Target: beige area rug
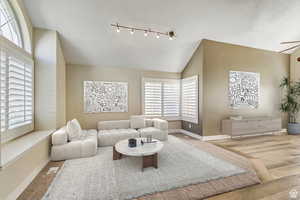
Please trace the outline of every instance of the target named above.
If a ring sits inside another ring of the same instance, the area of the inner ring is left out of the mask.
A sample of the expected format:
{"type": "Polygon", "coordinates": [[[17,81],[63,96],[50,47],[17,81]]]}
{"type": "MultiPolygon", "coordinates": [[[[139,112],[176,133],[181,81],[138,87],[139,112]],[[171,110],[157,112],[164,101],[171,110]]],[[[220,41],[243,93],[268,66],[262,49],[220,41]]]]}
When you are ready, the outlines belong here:
{"type": "Polygon", "coordinates": [[[147,168],[143,173],[141,170],[141,158],[133,157],[126,157],[120,160],[112,161],[112,147],[99,148],[97,156],[88,158],[77,159],[66,161],[62,169],[55,179],[44,197],[47,200],[59,200],[57,199],[71,200],[75,199],[94,200],[98,199],[105,200],[119,200],[136,198],[145,195],[185,187],[191,187],[199,185],[205,186],[197,198],[202,198],[228,191],[248,185],[254,184],[259,182],[256,175],[249,168],[240,166],[226,160],[215,154],[223,154],[218,148],[213,154],[208,150],[213,147],[203,142],[203,148],[198,148],[179,139],[173,136],[169,136],[169,140],[165,144],[164,148],[159,154],[159,169],[147,168]],[[217,183],[212,191],[208,185],[213,181],[221,181],[222,184],[217,183]],[[239,179],[241,175],[244,175],[244,179],[239,179]]]}

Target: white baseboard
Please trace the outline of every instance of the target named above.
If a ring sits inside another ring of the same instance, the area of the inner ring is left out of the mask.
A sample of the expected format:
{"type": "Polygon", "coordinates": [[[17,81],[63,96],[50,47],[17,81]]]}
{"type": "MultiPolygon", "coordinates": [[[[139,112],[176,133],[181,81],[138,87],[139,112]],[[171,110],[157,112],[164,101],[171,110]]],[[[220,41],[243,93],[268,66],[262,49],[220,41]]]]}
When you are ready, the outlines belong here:
{"type": "Polygon", "coordinates": [[[29,185],[33,180],[39,173],[48,163],[50,160],[50,158],[44,162],[39,166],[34,169],[32,173],[27,176],[24,181],[20,184],[19,185],[14,191],[10,193],[6,200],[14,200],[18,198],[22,193],[29,185]]]}
{"type": "Polygon", "coordinates": [[[202,137],[201,136],[186,130],[180,129],[169,129],[168,132],[169,134],[174,133],[181,133],[187,135],[196,139],[197,139],[201,140],[202,137]]]}
{"type": "Polygon", "coordinates": [[[228,135],[216,135],[214,136],[202,136],[202,141],[206,141],[217,140],[228,139],[232,137],[228,135]]]}
{"type": "Polygon", "coordinates": [[[175,133],[181,133],[181,129],[168,129],[168,133],[170,134],[175,133]]]}
{"type": "Polygon", "coordinates": [[[180,133],[184,134],[199,140],[202,140],[202,136],[199,135],[183,129],[180,129],[180,133]]]}

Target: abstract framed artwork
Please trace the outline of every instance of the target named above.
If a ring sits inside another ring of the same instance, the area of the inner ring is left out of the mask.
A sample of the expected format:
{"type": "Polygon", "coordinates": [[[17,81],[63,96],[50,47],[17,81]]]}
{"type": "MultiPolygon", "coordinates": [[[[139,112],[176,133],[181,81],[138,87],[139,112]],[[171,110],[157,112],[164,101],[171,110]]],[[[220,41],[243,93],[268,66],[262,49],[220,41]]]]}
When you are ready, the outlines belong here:
{"type": "Polygon", "coordinates": [[[84,81],[84,112],[87,113],[110,112],[128,112],[128,82],[115,82],[93,81],[84,81]]]}
{"type": "Polygon", "coordinates": [[[229,71],[229,101],[230,107],[234,109],[243,108],[258,108],[259,104],[259,99],[260,79],[260,75],[261,74],[252,72],[234,71],[229,71]]]}

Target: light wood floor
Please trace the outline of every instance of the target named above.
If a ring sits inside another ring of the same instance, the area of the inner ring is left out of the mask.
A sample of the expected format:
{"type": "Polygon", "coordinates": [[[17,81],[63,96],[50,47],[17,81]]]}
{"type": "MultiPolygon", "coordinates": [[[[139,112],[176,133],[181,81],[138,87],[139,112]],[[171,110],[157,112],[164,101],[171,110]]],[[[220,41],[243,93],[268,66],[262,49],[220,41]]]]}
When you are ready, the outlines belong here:
{"type": "Polygon", "coordinates": [[[212,143],[222,147],[229,150],[233,151],[252,159],[256,160],[260,160],[265,166],[272,177],[274,179],[285,177],[287,176],[300,174],[300,136],[286,135],[275,135],[273,136],[262,136],[250,137],[238,139],[233,139],[220,141],[216,141],[212,142],[212,143]]]}
{"type": "Polygon", "coordinates": [[[257,172],[266,178],[264,184],[257,185],[209,198],[209,200],[223,200],[227,199],[234,200],[250,199],[271,200],[282,200],[289,199],[289,193],[292,189],[296,189],[299,193],[296,199],[300,199],[300,136],[286,135],[276,135],[274,136],[264,136],[250,137],[238,139],[231,139],[220,141],[214,141],[212,143],[245,156],[252,160],[257,172]]]}
{"type": "MultiPolygon", "coordinates": [[[[289,193],[291,189],[298,189],[300,198],[300,136],[280,135],[282,136],[271,135],[273,136],[261,136],[238,139],[233,139],[218,141],[213,141],[212,143],[219,146],[242,155],[250,159],[263,183],[258,185],[252,186],[208,198],[210,200],[254,200],[258,199],[263,200],[278,200],[289,199],[289,193]]],[[[47,190],[55,175],[55,174],[47,175],[47,172],[50,167],[61,167],[64,162],[50,162],[40,173],[26,190],[22,194],[17,200],[39,200],[47,190]]],[[[174,200],[178,199],[183,200],[189,199],[181,193],[177,191],[169,191],[166,196],[159,195],[155,198],[150,199],[158,199],[165,200],[170,199],[174,200]]],[[[187,141],[196,144],[200,141],[179,134],[174,135],[187,141]]],[[[197,197],[192,198],[197,200],[197,197]]]]}

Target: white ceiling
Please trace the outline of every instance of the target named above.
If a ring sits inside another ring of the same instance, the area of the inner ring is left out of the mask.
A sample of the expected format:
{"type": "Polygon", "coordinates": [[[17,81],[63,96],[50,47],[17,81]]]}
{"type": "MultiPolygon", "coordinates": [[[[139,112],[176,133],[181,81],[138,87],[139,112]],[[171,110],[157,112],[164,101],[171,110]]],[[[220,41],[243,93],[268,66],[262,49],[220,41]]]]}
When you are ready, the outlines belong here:
{"type": "Polygon", "coordinates": [[[25,5],[34,26],[44,28],[56,30],[60,33],[67,63],[113,67],[125,67],[174,72],[181,72],[200,42],[203,38],[226,42],[258,48],[277,51],[289,47],[278,44],[283,41],[300,40],[300,0],[147,0],[28,0],[24,0],[25,5]],[[141,27],[148,27],[162,31],[174,30],[178,36],[176,40],[171,41],[166,38],[144,37],[142,33],[135,33],[133,37],[128,31],[117,33],[109,25],[117,22],[123,25],[141,27]]]}

